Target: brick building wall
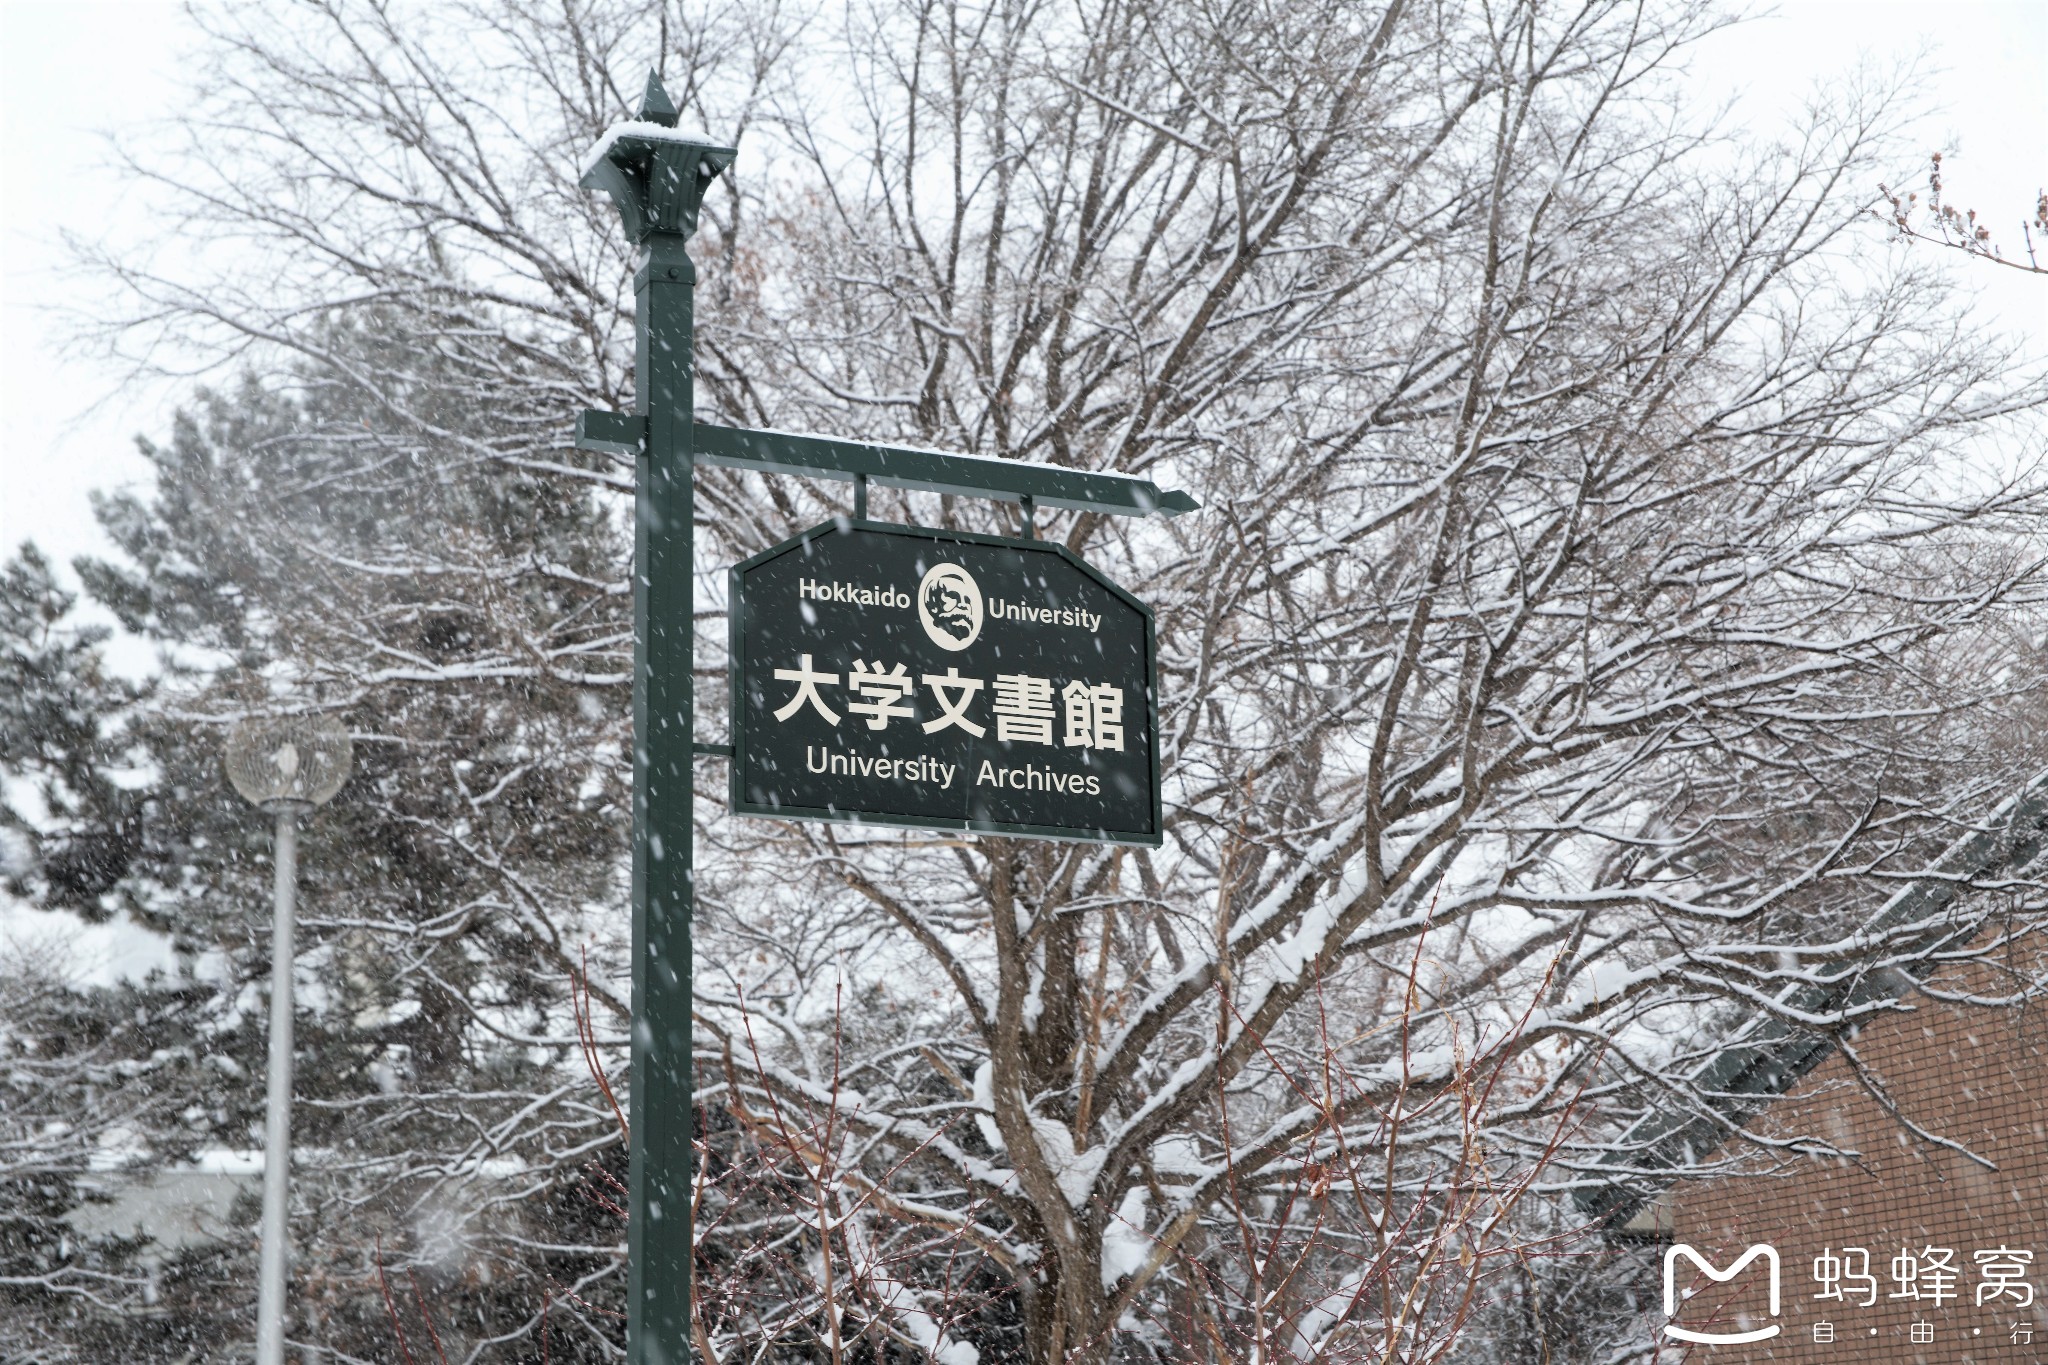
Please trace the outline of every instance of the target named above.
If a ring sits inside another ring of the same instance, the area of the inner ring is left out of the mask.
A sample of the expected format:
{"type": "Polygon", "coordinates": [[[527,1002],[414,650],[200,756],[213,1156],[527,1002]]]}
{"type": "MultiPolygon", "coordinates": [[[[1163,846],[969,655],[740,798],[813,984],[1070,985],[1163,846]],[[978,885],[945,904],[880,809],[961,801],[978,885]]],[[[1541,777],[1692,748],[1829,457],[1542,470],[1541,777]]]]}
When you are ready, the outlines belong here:
{"type": "MultiPolygon", "coordinates": [[[[1912,1012],[1887,1016],[1865,1027],[1852,1045],[1904,1117],[1926,1132],[1962,1145],[1997,1168],[1909,1131],[1855,1078],[1849,1059],[1837,1050],[1751,1125],[1776,1138],[1814,1137],[1859,1155],[1854,1160],[1800,1156],[1754,1161],[1755,1173],[1679,1184],[1669,1194],[1671,1236],[1724,1269],[1755,1243],[1773,1246],[1781,1259],[1781,1312],[1770,1318],[1761,1261],[1722,1285],[1680,1257],[1673,1270],[1680,1292],[1695,1290],[1674,1321],[1696,1331],[1731,1332],[1780,1324],[1777,1336],[1755,1344],[1679,1347],[1674,1356],[1693,1362],[1968,1362],[1972,1365],[2040,1365],[2048,1360],[2048,1009],[2040,1005],[1988,1009],[1943,1003],[1923,994],[1912,998],[1912,1012]]],[[[1975,969],[1934,979],[1947,991],[1967,983],[2008,995],[2030,972],[1975,969]]]]}

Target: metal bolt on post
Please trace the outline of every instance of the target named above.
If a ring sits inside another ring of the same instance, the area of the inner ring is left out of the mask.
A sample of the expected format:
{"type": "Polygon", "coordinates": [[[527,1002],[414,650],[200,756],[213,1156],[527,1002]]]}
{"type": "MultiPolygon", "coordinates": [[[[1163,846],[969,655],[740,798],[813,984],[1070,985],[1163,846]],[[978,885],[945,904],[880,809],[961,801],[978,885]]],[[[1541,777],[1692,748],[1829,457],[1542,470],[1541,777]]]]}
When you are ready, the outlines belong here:
{"type": "Polygon", "coordinates": [[[347,731],[327,716],[242,720],[228,734],[225,759],[230,782],[242,797],[275,817],[272,950],[264,1178],[260,1242],[257,1365],[284,1365],[289,1182],[293,1012],[292,996],[294,907],[298,816],[329,801],[346,781],[353,755],[347,731]]]}

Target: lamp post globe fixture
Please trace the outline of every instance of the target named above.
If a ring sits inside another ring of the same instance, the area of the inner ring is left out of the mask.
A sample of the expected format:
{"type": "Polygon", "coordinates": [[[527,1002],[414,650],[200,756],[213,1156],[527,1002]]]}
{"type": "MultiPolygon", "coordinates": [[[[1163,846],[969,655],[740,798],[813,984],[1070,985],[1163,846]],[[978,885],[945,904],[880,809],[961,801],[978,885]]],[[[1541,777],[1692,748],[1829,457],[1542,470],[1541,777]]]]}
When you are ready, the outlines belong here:
{"type": "Polygon", "coordinates": [[[263,1196],[259,1274],[257,1365],[283,1365],[292,1069],[292,991],[294,902],[298,816],[331,800],[345,782],[351,768],[352,746],[346,729],[325,715],[248,718],[230,728],[224,760],[230,783],[243,798],[275,817],[274,915],[263,1196]]]}
{"type": "Polygon", "coordinates": [[[228,734],[225,758],[229,780],[241,797],[267,811],[312,809],[329,801],[346,781],[352,762],[352,745],[346,729],[326,716],[290,716],[247,720],[236,723],[228,734]]]}

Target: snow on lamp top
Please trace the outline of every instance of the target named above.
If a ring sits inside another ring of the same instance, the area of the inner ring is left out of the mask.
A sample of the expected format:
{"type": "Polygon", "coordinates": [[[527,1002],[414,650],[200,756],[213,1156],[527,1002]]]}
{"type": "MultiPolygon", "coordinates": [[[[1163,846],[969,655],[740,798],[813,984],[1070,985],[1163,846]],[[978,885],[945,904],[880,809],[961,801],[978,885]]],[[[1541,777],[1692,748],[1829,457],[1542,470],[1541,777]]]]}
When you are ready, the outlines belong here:
{"type": "Polygon", "coordinates": [[[339,722],[327,716],[289,716],[238,721],[228,733],[225,760],[228,777],[235,790],[251,803],[267,809],[320,806],[332,798],[348,778],[353,751],[347,731],[339,722]]]}
{"type": "Polygon", "coordinates": [[[676,131],[679,114],[656,74],[651,73],[637,118],[611,127],[587,156],[581,186],[606,192],[616,205],[629,238],[639,244],[658,232],[687,238],[695,233],[703,192],[732,163],[737,151],[676,131]]]}

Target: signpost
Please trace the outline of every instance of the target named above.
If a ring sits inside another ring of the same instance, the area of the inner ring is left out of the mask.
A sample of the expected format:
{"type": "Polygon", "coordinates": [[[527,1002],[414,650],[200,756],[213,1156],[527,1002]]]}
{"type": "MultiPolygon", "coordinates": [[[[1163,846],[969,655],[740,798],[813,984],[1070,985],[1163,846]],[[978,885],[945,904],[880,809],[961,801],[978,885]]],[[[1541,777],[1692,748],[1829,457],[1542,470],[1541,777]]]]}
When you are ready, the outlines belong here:
{"type": "Polygon", "coordinates": [[[693,767],[700,753],[732,758],[732,808],[742,814],[847,820],[1156,845],[1160,831],[1151,614],[1138,602],[1063,548],[1028,539],[1036,504],[1119,515],[1181,514],[1197,504],[1142,479],[825,437],[732,429],[694,422],[692,352],[694,268],[686,251],[705,191],[737,153],[676,133],[677,110],[652,75],[637,118],[611,128],[590,155],[582,185],[608,193],[641,257],[636,276],[636,401],[632,414],[584,411],[576,422],[577,446],[635,458],[633,966],[628,1207],[628,1363],[680,1365],[690,1357],[692,1131],[690,925],[693,902],[693,767]],[[854,518],[816,528],[735,568],[733,596],[733,747],[697,743],[693,728],[693,467],[697,462],[854,482],[854,518]],[[1027,539],[1014,540],[877,524],[865,519],[868,482],[1018,502],[1027,539]]]}
{"type": "Polygon", "coordinates": [[[732,809],[738,813],[1151,844],[1160,836],[1152,618],[1141,603],[1057,545],[869,523],[842,522],[819,526],[732,569],[732,809]]]}

